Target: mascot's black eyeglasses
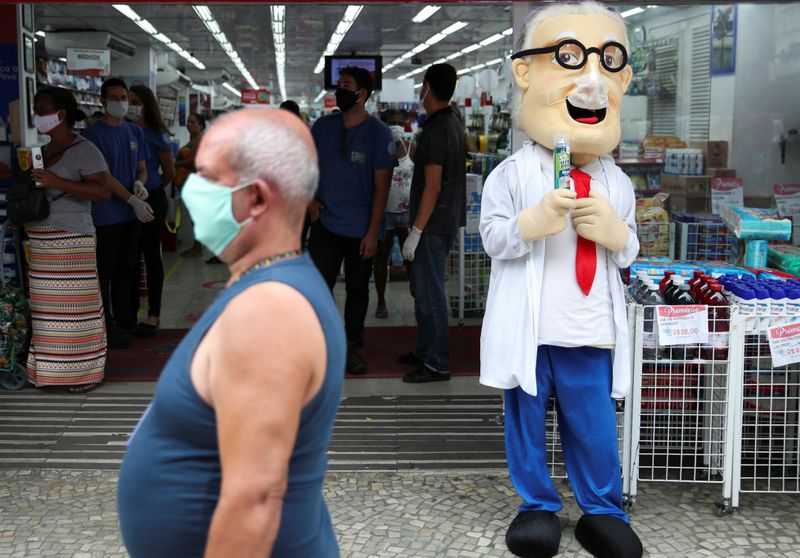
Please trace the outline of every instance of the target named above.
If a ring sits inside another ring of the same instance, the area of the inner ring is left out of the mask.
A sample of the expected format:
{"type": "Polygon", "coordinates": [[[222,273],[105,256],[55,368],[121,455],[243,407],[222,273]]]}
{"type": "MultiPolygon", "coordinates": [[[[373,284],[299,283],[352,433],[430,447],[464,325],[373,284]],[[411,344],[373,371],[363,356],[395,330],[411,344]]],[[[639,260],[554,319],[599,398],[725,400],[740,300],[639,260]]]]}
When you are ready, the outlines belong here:
{"type": "Polygon", "coordinates": [[[555,53],[555,59],[559,65],[567,69],[579,69],[586,65],[589,54],[595,53],[599,55],[602,66],[609,72],[619,72],[627,66],[628,55],[624,46],[617,42],[608,42],[601,48],[592,47],[587,49],[583,44],[574,39],[566,39],[558,44],[550,47],[539,48],[522,50],[513,54],[510,59],[515,59],[538,54],[555,53]]]}

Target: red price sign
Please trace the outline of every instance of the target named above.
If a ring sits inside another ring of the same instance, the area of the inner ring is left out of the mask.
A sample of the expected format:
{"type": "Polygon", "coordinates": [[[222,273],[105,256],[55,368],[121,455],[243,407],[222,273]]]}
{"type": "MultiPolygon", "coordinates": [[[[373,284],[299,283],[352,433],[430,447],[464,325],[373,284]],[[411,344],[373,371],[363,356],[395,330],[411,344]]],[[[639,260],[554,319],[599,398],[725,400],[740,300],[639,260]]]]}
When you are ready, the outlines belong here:
{"type": "Polygon", "coordinates": [[[795,363],[800,362],[800,322],[787,324],[769,328],[768,332],[768,336],[771,352],[773,366],[782,366],[795,363]]]}

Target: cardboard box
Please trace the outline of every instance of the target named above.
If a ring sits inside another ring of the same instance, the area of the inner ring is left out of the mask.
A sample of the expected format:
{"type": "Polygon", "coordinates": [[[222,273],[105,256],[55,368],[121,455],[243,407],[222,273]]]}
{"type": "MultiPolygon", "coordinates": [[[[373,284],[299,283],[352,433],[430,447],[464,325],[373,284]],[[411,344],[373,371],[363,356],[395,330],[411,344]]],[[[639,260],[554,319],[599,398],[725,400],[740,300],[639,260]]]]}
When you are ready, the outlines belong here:
{"type": "Polygon", "coordinates": [[[671,194],[666,203],[668,211],[673,212],[678,211],[682,211],[690,213],[711,213],[711,202],[710,198],[687,197],[682,195],[673,195],[671,194]]]}
{"type": "Polygon", "coordinates": [[[708,198],[710,195],[710,177],[706,175],[701,176],[689,175],[676,175],[661,173],[661,186],[660,190],[665,193],[674,194],[691,198],[708,198]]]}
{"type": "Polygon", "coordinates": [[[726,168],[728,165],[728,141],[715,140],[717,141],[696,141],[690,142],[690,147],[703,150],[705,169],[715,168],[726,168]]]}
{"type": "Polygon", "coordinates": [[[707,168],[706,173],[712,178],[736,178],[736,170],[732,168],[707,168]]]}

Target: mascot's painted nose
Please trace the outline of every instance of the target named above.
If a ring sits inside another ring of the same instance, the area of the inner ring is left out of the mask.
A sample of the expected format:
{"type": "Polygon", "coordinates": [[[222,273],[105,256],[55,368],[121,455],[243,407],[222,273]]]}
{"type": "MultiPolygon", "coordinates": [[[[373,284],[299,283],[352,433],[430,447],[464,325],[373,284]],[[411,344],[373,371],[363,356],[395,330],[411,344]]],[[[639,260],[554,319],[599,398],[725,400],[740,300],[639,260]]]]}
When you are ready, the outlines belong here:
{"type": "Polygon", "coordinates": [[[596,68],[593,67],[589,74],[584,75],[574,81],[576,87],[567,97],[569,103],[575,107],[593,111],[601,109],[607,108],[609,103],[608,94],[608,87],[596,68]]]}

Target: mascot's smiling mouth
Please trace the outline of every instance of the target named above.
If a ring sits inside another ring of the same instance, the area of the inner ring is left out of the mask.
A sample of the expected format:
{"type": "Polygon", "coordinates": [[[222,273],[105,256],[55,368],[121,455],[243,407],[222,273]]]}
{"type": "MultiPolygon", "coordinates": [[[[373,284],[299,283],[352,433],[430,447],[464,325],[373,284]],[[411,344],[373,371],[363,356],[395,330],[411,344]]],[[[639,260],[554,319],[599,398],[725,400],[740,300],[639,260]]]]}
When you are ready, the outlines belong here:
{"type": "Polygon", "coordinates": [[[602,122],[605,118],[607,109],[603,108],[595,110],[590,110],[577,107],[571,104],[569,100],[565,100],[570,117],[574,120],[580,123],[593,125],[602,122]]]}

